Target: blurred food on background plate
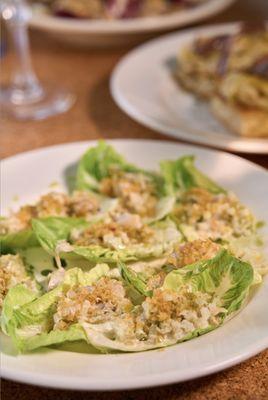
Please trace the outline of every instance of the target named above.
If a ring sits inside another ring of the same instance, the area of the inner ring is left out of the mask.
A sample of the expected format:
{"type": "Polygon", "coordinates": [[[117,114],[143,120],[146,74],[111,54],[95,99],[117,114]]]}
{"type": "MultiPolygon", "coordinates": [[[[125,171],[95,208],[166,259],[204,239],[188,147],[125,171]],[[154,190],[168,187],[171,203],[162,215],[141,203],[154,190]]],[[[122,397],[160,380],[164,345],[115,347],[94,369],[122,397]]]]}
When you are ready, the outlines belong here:
{"type": "Polygon", "coordinates": [[[186,46],[177,58],[177,65],[176,76],[182,87],[209,102],[212,110],[217,117],[232,130],[242,136],[249,137],[268,137],[268,31],[266,22],[256,25],[242,24],[237,34],[227,34],[208,37],[198,37],[191,44],[186,46]]]}
{"type": "Polygon", "coordinates": [[[142,17],[154,15],[159,15],[199,5],[208,1],[209,0],[32,0],[32,3],[44,6],[46,11],[54,15],[62,17],[97,19],[121,19],[142,17]]]}

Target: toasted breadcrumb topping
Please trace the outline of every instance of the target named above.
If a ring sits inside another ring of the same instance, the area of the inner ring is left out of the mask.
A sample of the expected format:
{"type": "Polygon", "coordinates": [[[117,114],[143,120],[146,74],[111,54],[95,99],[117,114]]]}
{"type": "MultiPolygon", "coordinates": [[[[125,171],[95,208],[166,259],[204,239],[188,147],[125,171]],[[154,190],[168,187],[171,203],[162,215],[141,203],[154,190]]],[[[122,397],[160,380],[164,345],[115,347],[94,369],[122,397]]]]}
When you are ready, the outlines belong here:
{"type": "Polygon", "coordinates": [[[52,192],[43,196],[42,196],[38,203],[37,203],[35,207],[37,216],[40,218],[43,218],[51,216],[66,217],[68,214],[68,197],[66,194],[57,192],[52,192]]]}
{"type": "Polygon", "coordinates": [[[59,217],[83,217],[87,218],[97,213],[100,209],[99,202],[95,196],[88,192],[80,191],[76,191],[70,196],[60,192],[52,192],[42,196],[38,202],[34,205],[29,205],[21,207],[19,211],[12,214],[9,218],[5,219],[0,222],[0,234],[14,233],[22,230],[31,228],[31,220],[34,218],[43,218],[52,216],[59,217]]]}
{"type": "Polygon", "coordinates": [[[68,211],[69,216],[78,217],[86,217],[86,218],[95,214],[100,210],[100,206],[99,201],[95,196],[88,192],[84,191],[76,191],[70,196],[69,203],[69,213],[68,211]]]}
{"type": "Polygon", "coordinates": [[[141,216],[145,216],[150,217],[154,215],[156,210],[157,198],[155,188],[150,179],[143,174],[139,173],[127,173],[115,170],[111,176],[103,179],[100,184],[100,192],[107,196],[119,198],[123,207],[130,212],[138,214],[141,216]]]}
{"type": "Polygon", "coordinates": [[[79,322],[93,324],[100,329],[112,340],[118,340],[124,343],[136,343],[143,341],[156,344],[163,340],[171,340],[176,341],[198,328],[206,328],[210,325],[219,324],[219,315],[226,310],[218,306],[210,294],[198,292],[192,293],[186,286],[179,293],[166,289],[156,288],[152,297],[147,297],[140,306],[134,306],[127,297],[122,283],[114,279],[104,277],[91,286],[85,287],[76,286],[70,289],[59,298],[54,316],[54,324],[53,329],[65,330],[72,324],[79,322]]]}
{"type": "Polygon", "coordinates": [[[175,210],[175,216],[179,219],[180,223],[189,225],[197,232],[199,237],[203,239],[210,238],[213,240],[222,239],[226,239],[232,236],[237,237],[251,233],[254,227],[254,219],[250,211],[238,201],[235,195],[231,194],[213,194],[202,188],[194,188],[189,190],[183,195],[180,203],[175,210]]]}
{"type": "Polygon", "coordinates": [[[220,249],[220,246],[216,243],[215,243],[208,239],[204,240],[199,239],[194,241],[176,245],[172,254],[168,257],[167,262],[177,268],[180,268],[194,263],[199,261],[208,260],[214,257],[220,249]]]}
{"type": "Polygon", "coordinates": [[[149,278],[147,283],[147,287],[149,290],[153,290],[162,286],[164,282],[164,280],[167,274],[162,270],[157,273],[153,275],[149,278]]]}
{"type": "Polygon", "coordinates": [[[0,258],[0,310],[2,309],[3,301],[9,289],[14,286],[20,283],[25,283],[27,287],[32,288],[32,282],[28,276],[26,272],[25,267],[21,258],[19,255],[2,255],[0,258]]]}
{"type": "Polygon", "coordinates": [[[170,318],[175,319],[179,317],[183,309],[192,308],[196,307],[196,304],[194,302],[196,296],[192,293],[188,293],[186,292],[182,294],[169,290],[164,290],[159,288],[155,290],[152,298],[147,297],[143,304],[143,308],[146,319],[152,322],[162,322],[170,318]]]}
{"type": "Polygon", "coordinates": [[[130,301],[126,296],[125,290],[121,282],[114,279],[109,279],[104,277],[91,286],[83,287],[75,286],[62,295],[60,297],[57,304],[56,312],[54,315],[54,329],[67,329],[69,325],[82,320],[92,323],[107,321],[113,316],[128,312],[133,307],[130,301]]]}
{"type": "Polygon", "coordinates": [[[115,216],[108,221],[104,222],[102,221],[95,223],[88,228],[78,233],[77,237],[72,237],[73,242],[78,245],[84,246],[93,245],[102,245],[114,248],[121,248],[129,245],[143,243],[149,243],[153,240],[155,233],[153,229],[146,225],[142,224],[139,216],[134,216],[130,214],[123,214],[119,216],[115,216]]]}
{"type": "Polygon", "coordinates": [[[214,299],[209,294],[198,292],[192,293],[186,286],[180,292],[176,292],[166,289],[159,288],[154,291],[152,298],[147,297],[142,304],[141,311],[136,318],[136,337],[140,340],[145,340],[154,343],[158,343],[163,340],[172,340],[177,341],[194,330],[200,328],[204,329],[211,325],[218,324],[220,314],[226,311],[222,308],[218,307],[214,299]]]}

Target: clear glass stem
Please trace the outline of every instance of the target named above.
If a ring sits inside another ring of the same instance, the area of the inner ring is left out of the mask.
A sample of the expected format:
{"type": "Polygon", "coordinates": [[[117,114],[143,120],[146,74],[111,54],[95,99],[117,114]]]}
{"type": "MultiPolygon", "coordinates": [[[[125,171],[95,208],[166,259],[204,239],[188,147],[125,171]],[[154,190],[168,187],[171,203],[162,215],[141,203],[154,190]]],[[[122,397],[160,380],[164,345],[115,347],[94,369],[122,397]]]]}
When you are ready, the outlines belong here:
{"type": "Polygon", "coordinates": [[[13,40],[13,44],[17,60],[16,68],[11,78],[12,80],[12,101],[17,104],[32,102],[40,100],[44,94],[41,86],[33,70],[30,55],[28,29],[27,25],[31,15],[28,5],[22,0],[10,0],[6,2],[6,7],[3,14],[8,29],[13,40]]]}
{"type": "Polygon", "coordinates": [[[30,55],[30,49],[28,33],[28,23],[31,17],[31,11],[25,0],[0,0],[0,13],[6,24],[12,39],[12,43],[15,51],[16,63],[11,79],[11,85],[2,85],[0,88],[0,108],[4,115],[23,120],[37,120],[42,119],[65,112],[72,106],[75,100],[75,96],[64,89],[54,85],[49,85],[41,86],[33,70],[30,55]]]}

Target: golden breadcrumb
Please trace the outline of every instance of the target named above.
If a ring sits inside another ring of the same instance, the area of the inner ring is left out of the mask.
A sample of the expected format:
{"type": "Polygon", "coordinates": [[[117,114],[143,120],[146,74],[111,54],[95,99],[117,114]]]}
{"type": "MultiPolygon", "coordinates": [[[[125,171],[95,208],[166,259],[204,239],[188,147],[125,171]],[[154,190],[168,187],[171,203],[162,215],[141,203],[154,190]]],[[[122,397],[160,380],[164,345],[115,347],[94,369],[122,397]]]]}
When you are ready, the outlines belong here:
{"type": "Polygon", "coordinates": [[[42,218],[52,216],[64,217],[68,216],[68,197],[66,194],[57,192],[51,192],[41,197],[40,201],[37,203],[36,208],[37,214],[39,218],[42,218]]]}
{"type": "Polygon", "coordinates": [[[125,173],[121,171],[114,171],[111,176],[103,179],[100,184],[100,192],[107,196],[119,198],[123,207],[127,210],[133,213],[136,213],[142,216],[153,216],[156,209],[157,200],[155,188],[150,179],[142,174],[132,173],[125,173]]]}
{"type": "Polygon", "coordinates": [[[164,282],[164,280],[167,274],[162,270],[161,271],[154,275],[149,278],[147,283],[147,287],[149,290],[153,290],[162,286],[164,282]]]}
{"type": "Polygon", "coordinates": [[[206,240],[198,240],[200,239],[194,241],[182,244],[175,246],[173,253],[168,257],[167,262],[177,268],[183,267],[183,266],[192,264],[199,261],[206,260],[213,258],[217,253],[220,249],[220,246],[208,239],[206,240]]]}
{"type": "Polygon", "coordinates": [[[70,208],[69,213],[71,216],[80,217],[87,217],[92,215],[98,212],[100,208],[99,203],[99,202],[95,196],[88,192],[84,191],[75,191],[72,195],[69,201],[69,206],[70,208]]]}
{"type": "Polygon", "coordinates": [[[9,289],[19,283],[26,283],[30,287],[30,280],[26,273],[25,267],[22,260],[19,255],[2,255],[0,258],[0,310],[2,309],[3,301],[9,289]]]}
{"type": "Polygon", "coordinates": [[[85,191],[76,191],[70,196],[60,192],[51,192],[42,196],[38,202],[34,205],[29,205],[21,207],[18,212],[13,213],[9,218],[3,219],[0,223],[0,234],[4,234],[18,232],[22,230],[31,228],[31,220],[34,218],[44,218],[52,216],[59,217],[81,217],[88,218],[97,213],[100,209],[99,201],[95,195],[85,191]]]}
{"type": "Polygon", "coordinates": [[[195,307],[194,301],[195,297],[194,294],[185,292],[186,293],[178,293],[171,290],[166,289],[164,290],[159,288],[154,291],[152,298],[148,297],[145,299],[146,318],[152,322],[162,322],[169,319],[178,319],[183,309],[187,309],[195,307]]]}
{"type": "Polygon", "coordinates": [[[68,292],[61,295],[59,299],[54,317],[54,329],[66,329],[71,323],[75,323],[81,320],[93,323],[99,321],[103,321],[111,317],[111,314],[118,315],[131,310],[132,306],[130,300],[126,298],[126,293],[122,283],[114,279],[102,278],[91,286],[83,287],[73,287],[68,292]]]}
{"type": "Polygon", "coordinates": [[[180,223],[190,225],[199,235],[202,239],[210,238],[215,240],[219,238],[225,238],[232,235],[236,237],[251,232],[254,224],[254,218],[248,209],[240,203],[236,197],[232,194],[214,194],[203,188],[194,188],[187,191],[182,197],[181,202],[176,208],[174,212],[180,223]]]}
{"type": "Polygon", "coordinates": [[[120,224],[115,221],[105,222],[100,221],[92,225],[87,229],[81,232],[79,236],[74,240],[75,244],[83,246],[94,245],[102,245],[109,246],[113,247],[119,245],[124,245],[134,244],[145,243],[149,242],[154,235],[154,230],[146,225],[142,225],[138,227],[128,225],[120,224]]]}

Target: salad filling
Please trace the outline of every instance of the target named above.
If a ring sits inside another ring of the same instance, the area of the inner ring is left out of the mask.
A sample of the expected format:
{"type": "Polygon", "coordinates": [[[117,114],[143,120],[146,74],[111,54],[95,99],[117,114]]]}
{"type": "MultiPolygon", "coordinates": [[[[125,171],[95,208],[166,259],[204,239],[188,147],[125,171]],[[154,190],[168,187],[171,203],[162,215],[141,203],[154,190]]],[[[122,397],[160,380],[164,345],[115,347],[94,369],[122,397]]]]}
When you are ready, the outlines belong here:
{"type": "Polygon", "coordinates": [[[143,217],[151,217],[156,213],[157,199],[156,187],[153,184],[152,180],[146,175],[139,173],[123,173],[125,172],[115,170],[109,175],[111,176],[105,178],[100,181],[100,192],[106,196],[118,198],[121,204],[122,208],[132,213],[137,214],[143,217]]]}
{"type": "Polygon", "coordinates": [[[225,194],[214,194],[203,188],[194,188],[187,191],[182,195],[181,200],[176,207],[174,211],[174,215],[178,222],[181,226],[184,233],[189,240],[197,238],[204,239],[211,239],[215,241],[219,240],[223,241],[251,234],[255,229],[256,222],[250,210],[241,204],[235,195],[231,193],[225,194]]]}
{"type": "Polygon", "coordinates": [[[0,234],[4,235],[5,234],[14,233],[31,228],[31,221],[35,218],[44,218],[52,216],[61,217],[80,217],[89,218],[96,214],[100,211],[101,207],[100,199],[88,192],[84,191],[76,191],[70,196],[64,193],[57,192],[53,192],[43,195],[35,205],[29,205],[21,207],[18,212],[13,213],[10,217],[0,220],[0,234]]]}
{"type": "Polygon", "coordinates": [[[2,255],[0,258],[0,313],[3,306],[3,302],[10,288],[14,287],[18,284],[22,284],[26,287],[33,290],[37,289],[35,282],[31,278],[28,274],[25,266],[22,259],[19,255],[12,255],[2,255]]]}
{"type": "MultiPolygon", "coordinates": [[[[108,265],[98,265],[89,272],[73,269],[67,272],[58,286],[45,294],[13,310],[15,330],[9,319],[6,328],[22,351],[59,342],[77,340],[78,336],[89,343],[101,351],[117,350],[126,351],[140,351],[170,345],[190,338],[216,328],[223,323],[224,319],[239,309],[246,299],[250,285],[253,283],[253,269],[249,264],[241,262],[224,250],[220,250],[215,257],[168,272],[159,280],[156,288],[147,291],[142,288],[139,276],[128,275],[127,281],[125,274],[128,267],[121,265],[121,276],[111,277],[108,265]],[[140,291],[140,302],[136,302],[129,289],[140,291]]],[[[11,302],[12,297],[19,297],[19,285],[9,291],[7,304],[11,302]]],[[[143,281],[147,289],[147,282],[143,281]]]]}
{"type": "Polygon", "coordinates": [[[198,239],[196,240],[174,246],[174,252],[167,258],[167,263],[171,264],[175,268],[179,268],[192,264],[196,262],[210,259],[214,257],[220,249],[220,245],[214,242],[209,239],[202,240],[198,239]]]}

